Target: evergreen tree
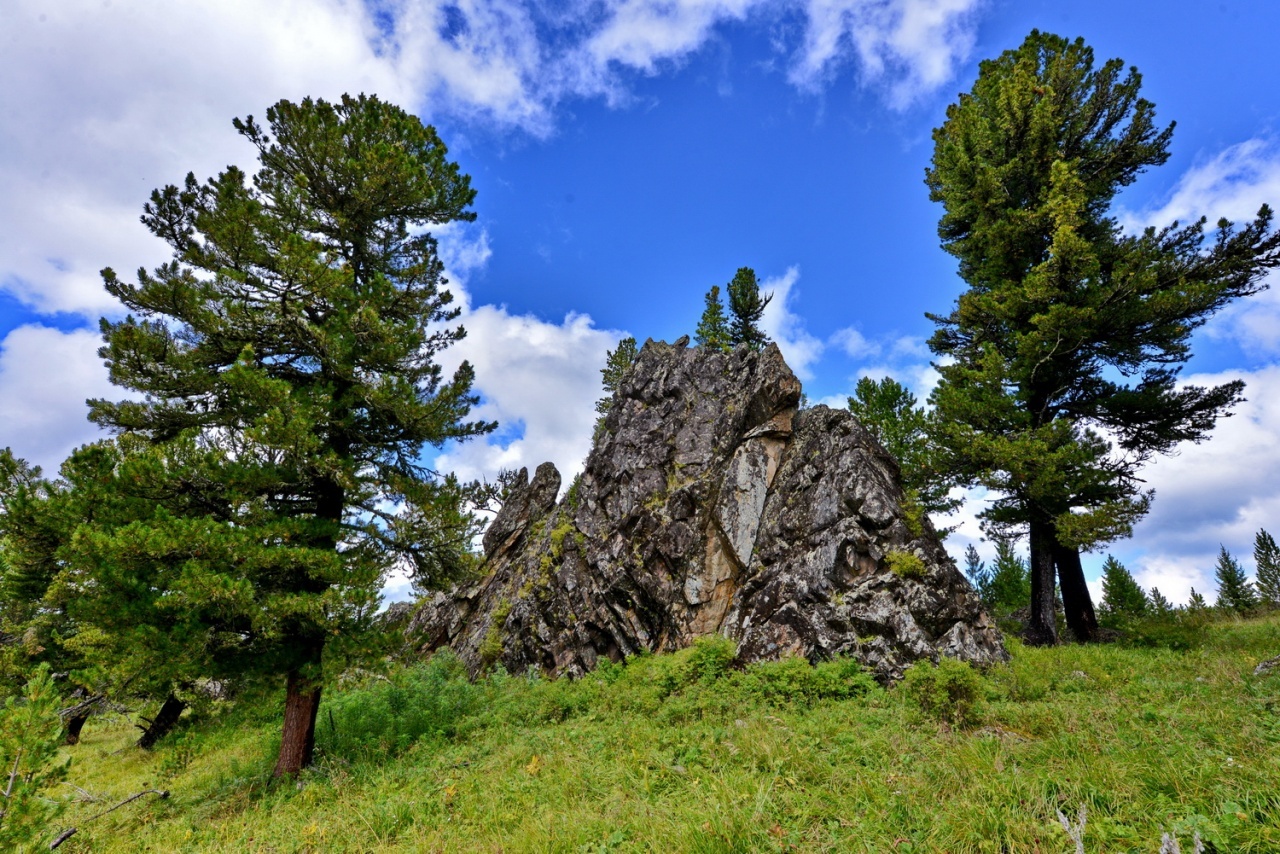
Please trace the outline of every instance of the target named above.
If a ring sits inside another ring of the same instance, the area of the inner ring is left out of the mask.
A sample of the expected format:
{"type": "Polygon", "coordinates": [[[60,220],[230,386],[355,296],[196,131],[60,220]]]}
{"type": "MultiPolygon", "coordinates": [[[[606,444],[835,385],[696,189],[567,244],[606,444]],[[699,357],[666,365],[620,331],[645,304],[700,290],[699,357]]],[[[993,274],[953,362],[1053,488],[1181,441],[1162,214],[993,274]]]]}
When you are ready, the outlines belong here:
{"type": "Polygon", "coordinates": [[[985,604],[998,611],[1010,612],[1024,605],[1030,594],[1030,580],[1026,561],[1016,553],[1011,542],[1003,540],[997,542],[997,551],[985,604]]]}
{"type": "Polygon", "coordinates": [[[752,268],[744,267],[738,270],[728,286],[729,306],[732,317],[730,328],[730,342],[733,346],[744,344],[753,350],[761,350],[769,340],[759,326],[765,309],[774,295],[761,296],[756,275],[752,268]]]}
{"type": "Polygon", "coordinates": [[[712,286],[705,298],[705,307],[694,335],[695,342],[700,346],[726,351],[732,349],[732,337],[721,299],[719,286],[712,286]]]}
{"type": "Polygon", "coordinates": [[[1175,610],[1172,602],[1165,597],[1156,587],[1152,587],[1149,595],[1150,607],[1150,611],[1158,616],[1166,616],[1170,614],[1175,610]]]}
{"type": "Polygon", "coordinates": [[[281,101],[268,110],[266,130],[251,118],[233,124],[258,153],[259,169],[252,179],[234,166],[202,184],[189,174],[184,185],[155,191],[144,209],[143,223],[173,248],[173,260],[129,285],[104,269],[105,287],[133,313],[121,322],[101,322],[111,380],[142,395],[122,402],[91,401],[91,420],[160,449],[142,458],[150,497],[179,509],[143,524],[104,533],[103,554],[119,554],[132,541],[146,544],[151,561],[170,555],[183,568],[177,603],[233,624],[243,666],[286,677],[284,728],[275,775],[294,774],[311,760],[324,654],[370,618],[382,580],[397,561],[411,568],[420,584],[438,584],[469,568],[473,523],[456,482],[438,476],[419,462],[423,447],[475,436],[495,425],[468,421],[473,373],[465,361],[447,382],[433,356],[462,337],[429,226],[470,218],[474,192],[431,127],[374,97],[343,97],[339,103],[281,101]],[[204,509],[199,519],[187,514],[193,504],[204,509]]]}
{"type": "Polygon", "coordinates": [[[946,122],[934,132],[935,152],[926,180],[932,198],[945,206],[938,233],[968,286],[949,315],[931,317],[939,327],[929,344],[940,357],[941,380],[933,395],[938,438],[964,482],[983,485],[1001,496],[982,515],[995,534],[1029,533],[1032,571],[1031,619],[1026,637],[1033,643],[1054,643],[1054,577],[1057,570],[1068,624],[1082,640],[1096,636],[1096,622],[1079,558],[1079,550],[1128,535],[1151,501],[1137,475],[1143,463],[1185,441],[1199,441],[1242,395],[1241,382],[1212,387],[1181,385],[1177,373],[1189,357],[1191,333],[1230,301],[1259,291],[1267,271],[1280,263],[1280,234],[1273,230],[1270,208],[1240,230],[1223,220],[1206,247],[1205,220],[1127,236],[1110,213],[1115,196],[1144,170],[1166,162],[1173,127],[1157,128],[1152,103],[1138,96],[1141,76],[1115,59],[1095,68],[1092,50],[1083,43],[1033,31],[1020,47],[982,64],[975,86],[948,109],[946,122]]]}
{"type": "Polygon", "coordinates": [[[928,428],[930,414],[916,404],[916,397],[890,376],[877,381],[864,376],[857,383],[854,396],[848,397],[848,408],[899,463],[903,486],[911,497],[930,514],[945,514],[954,510],[961,501],[949,497],[950,488],[954,485],[954,479],[945,474],[938,459],[939,454],[928,428]]]}
{"type": "Polygon", "coordinates": [[[1207,609],[1208,605],[1202,594],[1198,593],[1193,586],[1190,591],[1187,607],[1189,611],[1203,611],[1207,609]]]}
{"type": "Polygon", "coordinates": [[[605,365],[601,370],[604,396],[596,402],[595,407],[601,422],[611,409],[622,379],[633,364],[638,354],[637,343],[634,337],[628,337],[621,340],[614,350],[607,351],[605,365]]]}
{"type": "Polygon", "coordinates": [[[1220,545],[1220,552],[1215,568],[1215,577],[1218,587],[1217,607],[1238,612],[1246,611],[1258,605],[1257,594],[1237,560],[1224,547],[1220,545]]]}
{"type": "Polygon", "coordinates": [[[986,568],[985,564],[981,559],[975,546],[971,542],[965,550],[965,566],[964,573],[978,594],[985,602],[991,582],[991,571],[986,568]]]}
{"type": "Polygon", "coordinates": [[[1265,529],[1260,529],[1255,538],[1254,554],[1256,569],[1256,589],[1261,602],[1271,607],[1280,607],[1280,549],[1274,539],[1265,529]]]}
{"type": "Polygon", "coordinates": [[[1105,620],[1115,624],[1126,619],[1146,615],[1150,604],[1145,593],[1125,567],[1112,556],[1108,555],[1103,565],[1102,585],[1103,591],[1103,600],[1100,607],[1105,620]]]}

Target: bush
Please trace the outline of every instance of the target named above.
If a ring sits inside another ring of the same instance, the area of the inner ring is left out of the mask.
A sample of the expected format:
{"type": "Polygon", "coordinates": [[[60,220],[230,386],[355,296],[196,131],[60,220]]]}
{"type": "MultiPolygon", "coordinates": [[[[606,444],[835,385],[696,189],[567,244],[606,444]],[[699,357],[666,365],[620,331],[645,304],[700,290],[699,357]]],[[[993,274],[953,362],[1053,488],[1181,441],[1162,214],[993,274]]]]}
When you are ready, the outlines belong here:
{"type": "Polygon", "coordinates": [[[899,689],[928,715],[957,727],[966,727],[977,723],[977,707],[984,690],[984,679],[968,663],[944,657],[936,666],[927,661],[920,661],[907,670],[899,689]]]}
{"type": "Polygon", "coordinates": [[[399,754],[420,739],[441,739],[453,737],[463,719],[481,707],[481,689],[468,680],[464,665],[454,654],[443,650],[429,661],[398,672],[387,678],[379,677],[363,685],[333,695],[322,704],[316,731],[317,748],[323,756],[354,761],[385,758],[399,754]]]}
{"type": "Polygon", "coordinates": [[[0,779],[0,850],[16,851],[25,850],[43,833],[62,808],[62,804],[49,799],[43,794],[65,777],[68,762],[56,763],[56,757],[62,738],[62,723],[57,713],[59,698],[54,688],[47,664],[41,664],[29,680],[23,698],[9,697],[0,709],[0,767],[3,775],[0,779]]]}
{"type": "Polygon", "coordinates": [[[750,667],[741,677],[742,693],[772,703],[794,701],[810,703],[827,699],[836,700],[862,696],[878,688],[874,680],[858,661],[850,658],[839,658],[813,665],[801,657],[792,657],[773,662],[761,662],[750,667]]]}

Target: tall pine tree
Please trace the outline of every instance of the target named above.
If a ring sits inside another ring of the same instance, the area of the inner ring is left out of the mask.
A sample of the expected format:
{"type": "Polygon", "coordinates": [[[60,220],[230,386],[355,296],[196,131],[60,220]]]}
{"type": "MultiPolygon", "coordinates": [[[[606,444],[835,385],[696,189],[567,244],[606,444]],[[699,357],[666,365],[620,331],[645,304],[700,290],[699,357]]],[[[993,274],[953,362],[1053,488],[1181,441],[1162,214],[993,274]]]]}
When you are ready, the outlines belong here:
{"type": "Polygon", "coordinates": [[[173,260],[129,284],[104,269],[105,287],[132,312],[123,322],[101,322],[111,380],[142,395],[121,402],[91,401],[91,419],[106,428],[167,447],[175,465],[152,468],[150,488],[158,499],[200,504],[204,519],[158,520],[148,542],[187,557],[186,594],[245,616],[239,631],[248,666],[284,677],[286,688],[283,736],[275,774],[293,774],[311,761],[325,647],[365,615],[387,572],[400,561],[423,583],[439,583],[468,566],[471,525],[455,483],[436,475],[420,462],[423,447],[475,436],[494,426],[468,420],[473,372],[466,362],[447,380],[434,355],[462,337],[429,227],[475,216],[467,210],[475,194],[433,129],[377,97],[343,97],[339,103],[281,101],[267,111],[265,128],[250,118],[233,124],[258,153],[258,171],[251,177],[234,166],[202,184],[189,174],[183,186],[158,189],[144,209],[143,223],[173,249],[173,260]],[[194,525],[205,546],[193,555],[183,538],[194,525]]]}
{"type": "Polygon", "coordinates": [[[1200,440],[1243,394],[1239,381],[1210,387],[1180,385],[1177,372],[1189,357],[1191,333],[1232,300],[1260,291],[1266,271],[1280,264],[1280,236],[1265,205],[1254,221],[1239,229],[1224,221],[1207,241],[1204,220],[1126,235],[1111,214],[1112,200],[1143,171],[1166,162],[1173,127],[1157,128],[1152,104],[1138,95],[1142,78],[1118,59],[1096,66],[1090,47],[1034,31],[1020,47],[981,64],[977,82],[948,109],[946,122],[934,132],[935,153],[926,177],[932,199],[944,205],[938,233],[968,287],[948,316],[931,316],[938,328],[929,345],[940,357],[941,380],[933,395],[940,443],[949,450],[950,466],[967,482],[985,486],[1001,496],[982,515],[992,533],[1029,533],[1031,557],[1031,618],[1026,637],[1035,644],[1057,641],[1053,614],[1055,568],[1068,623],[1081,640],[1096,637],[1096,621],[1078,552],[1128,534],[1150,503],[1137,472],[1154,455],[1170,452],[1179,442],[1200,440]]]}
{"type": "Polygon", "coordinates": [[[1127,619],[1145,615],[1151,606],[1146,594],[1126,568],[1112,556],[1108,555],[1102,567],[1102,580],[1103,598],[1101,606],[1104,621],[1116,626],[1127,619]]]}

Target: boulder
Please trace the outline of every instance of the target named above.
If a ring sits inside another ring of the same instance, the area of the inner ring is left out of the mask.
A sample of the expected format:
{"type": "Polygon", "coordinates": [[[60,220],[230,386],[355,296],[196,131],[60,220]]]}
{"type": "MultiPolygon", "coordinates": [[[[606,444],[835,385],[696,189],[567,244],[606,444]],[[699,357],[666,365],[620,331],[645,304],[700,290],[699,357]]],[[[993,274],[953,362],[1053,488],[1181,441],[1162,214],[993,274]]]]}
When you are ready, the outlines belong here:
{"type": "Polygon", "coordinates": [[[499,662],[512,673],[536,668],[549,675],[582,675],[604,657],[681,649],[703,635],[720,634],[737,641],[742,663],[797,654],[816,661],[838,655],[856,656],[882,681],[896,680],[913,661],[946,655],[984,666],[1007,658],[1000,635],[922,512],[905,504],[897,464],[850,412],[819,406],[800,410],[801,386],[773,344],[756,353],[741,347],[730,353],[648,341],[624,377],[580,476],[556,505],[560,476],[549,463],[539,467],[531,483],[523,471],[484,538],[485,562],[480,580],[423,601],[410,623],[410,637],[423,652],[451,645],[474,673],[499,662]]]}

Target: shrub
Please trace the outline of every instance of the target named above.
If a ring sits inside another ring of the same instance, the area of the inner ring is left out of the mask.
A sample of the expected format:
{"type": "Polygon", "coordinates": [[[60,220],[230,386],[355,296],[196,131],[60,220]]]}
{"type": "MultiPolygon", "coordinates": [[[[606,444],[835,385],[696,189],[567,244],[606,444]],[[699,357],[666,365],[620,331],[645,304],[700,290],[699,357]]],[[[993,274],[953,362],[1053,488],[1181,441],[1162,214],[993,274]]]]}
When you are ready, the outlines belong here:
{"type": "Polygon", "coordinates": [[[910,552],[895,550],[887,553],[884,560],[893,573],[904,578],[921,579],[925,573],[925,566],[923,560],[915,554],[910,552]]]}
{"type": "Polygon", "coordinates": [[[62,739],[62,723],[57,713],[58,699],[47,664],[41,664],[29,680],[23,698],[9,697],[0,709],[0,765],[3,775],[0,779],[0,850],[24,850],[44,832],[63,806],[41,795],[65,777],[67,763],[56,764],[57,752],[62,739]]]}
{"type": "Polygon", "coordinates": [[[972,726],[977,720],[977,707],[984,690],[984,679],[968,663],[944,657],[936,666],[926,661],[918,662],[908,669],[900,686],[905,695],[916,703],[926,714],[957,727],[972,726]]]}
{"type": "Polygon", "coordinates": [[[390,757],[402,752],[419,739],[453,738],[463,719],[480,708],[480,688],[470,682],[462,662],[452,652],[442,651],[428,661],[332,696],[324,702],[320,710],[316,736],[317,748],[323,756],[355,761],[390,757]]]}

